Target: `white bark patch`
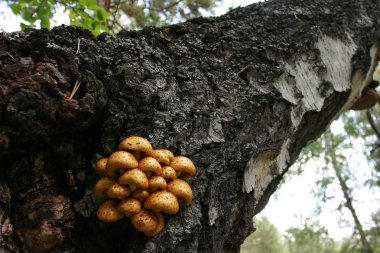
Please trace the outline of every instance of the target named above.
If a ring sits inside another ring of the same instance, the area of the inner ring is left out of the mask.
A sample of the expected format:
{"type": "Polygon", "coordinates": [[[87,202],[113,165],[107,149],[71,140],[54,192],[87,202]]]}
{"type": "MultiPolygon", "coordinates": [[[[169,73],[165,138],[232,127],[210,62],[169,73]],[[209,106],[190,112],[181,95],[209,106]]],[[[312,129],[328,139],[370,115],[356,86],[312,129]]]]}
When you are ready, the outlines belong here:
{"type": "Polygon", "coordinates": [[[244,177],[243,192],[249,193],[253,190],[255,190],[254,193],[256,199],[260,199],[263,194],[271,181],[276,177],[282,173],[285,168],[286,170],[289,160],[289,154],[288,150],[290,145],[290,139],[287,139],[283,144],[280,150],[269,150],[264,152],[258,156],[252,157],[248,163],[244,173],[244,177]]]}
{"type": "Polygon", "coordinates": [[[328,81],[332,84],[335,90],[339,92],[346,91],[351,88],[351,74],[352,70],[351,65],[351,59],[357,48],[356,45],[348,34],[346,43],[324,35],[317,41],[316,46],[320,51],[321,59],[325,66],[327,71],[326,75],[323,78],[328,81]]]}
{"type": "Polygon", "coordinates": [[[299,60],[292,64],[284,62],[284,72],[273,84],[276,89],[281,93],[283,98],[294,105],[293,109],[291,113],[292,117],[291,119],[294,127],[298,127],[305,112],[310,111],[320,111],[324,104],[326,97],[331,94],[321,94],[320,89],[322,82],[329,82],[334,90],[338,92],[348,91],[351,87],[351,59],[357,47],[348,34],[345,42],[343,41],[322,35],[314,46],[319,50],[321,60],[326,70],[324,74],[319,74],[315,69],[315,62],[306,61],[307,57],[299,57],[299,60]]]}

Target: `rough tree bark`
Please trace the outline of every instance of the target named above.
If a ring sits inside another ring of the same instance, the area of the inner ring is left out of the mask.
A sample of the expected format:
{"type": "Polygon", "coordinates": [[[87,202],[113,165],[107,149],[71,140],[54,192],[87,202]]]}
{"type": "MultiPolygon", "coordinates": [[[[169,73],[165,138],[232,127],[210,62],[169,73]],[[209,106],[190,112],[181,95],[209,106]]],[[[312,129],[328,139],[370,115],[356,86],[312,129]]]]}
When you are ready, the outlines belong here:
{"type": "Polygon", "coordinates": [[[253,216],[262,210],[287,169],[296,159],[302,147],[319,136],[334,118],[350,105],[359,95],[361,88],[371,80],[364,79],[377,57],[376,43],[379,39],[379,3],[370,0],[310,1],[277,0],[236,9],[221,17],[208,19],[200,18],[181,24],[160,28],[147,28],[138,32],[123,32],[114,37],[104,34],[95,38],[87,31],[73,27],[61,27],[50,30],[31,30],[1,35],[0,40],[0,158],[0,252],[238,252],[240,244],[252,230],[251,221],[253,216]],[[112,152],[121,138],[130,135],[146,136],[156,147],[165,147],[192,158],[198,169],[197,176],[190,181],[196,196],[191,205],[181,209],[179,215],[167,216],[164,231],[154,238],[148,238],[133,230],[127,221],[108,224],[99,222],[94,215],[98,203],[91,194],[91,189],[97,177],[92,167],[95,160],[112,152]],[[77,80],[81,86],[71,99],[71,92],[77,80]]]}

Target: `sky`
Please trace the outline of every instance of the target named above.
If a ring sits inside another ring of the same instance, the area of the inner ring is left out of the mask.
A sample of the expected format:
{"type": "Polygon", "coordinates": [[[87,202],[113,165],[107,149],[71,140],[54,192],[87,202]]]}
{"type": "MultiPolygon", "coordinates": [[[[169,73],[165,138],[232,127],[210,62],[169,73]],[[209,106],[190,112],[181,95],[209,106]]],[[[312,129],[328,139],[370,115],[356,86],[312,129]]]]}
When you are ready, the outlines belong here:
{"type": "MultiPolygon", "coordinates": [[[[315,181],[319,179],[316,173],[318,164],[309,163],[301,175],[293,177],[286,182],[271,198],[268,204],[258,217],[265,216],[276,226],[281,233],[285,232],[289,227],[300,227],[302,224],[302,220],[308,217],[319,221],[319,223],[327,228],[330,236],[336,239],[340,239],[349,236],[352,232],[352,220],[348,211],[343,211],[344,217],[351,221],[351,226],[341,227],[339,221],[341,214],[336,210],[340,203],[342,196],[338,185],[336,183],[329,194],[337,196],[336,198],[323,205],[322,213],[316,218],[313,211],[316,205],[316,201],[311,194],[312,191],[315,186],[315,181]]],[[[366,227],[370,222],[370,214],[376,211],[379,207],[380,200],[379,194],[366,189],[361,189],[354,192],[354,199],[358,200],[355,204],[359,218],[366,227]]],[[[0,28],[8,32],[18,31],[20,19],[14,16],[2,0],[0,3],[0,28]]],[[[364,145],[357,145],[360,150],[352,154],[353,161],[349,163],[357,166],[357,178],[360,183],[370,176],[369,166],[362,162],[366,160],[364,155],[359,155],[365,151],[364,145]]],[[[216,15],[221,15],[228,11],[230,7],[244,6],[259,1],[247,0],[226,0],[215,9],[216,15]]],[[[58,25],[63,23],[68,24],[68,19],[64,13],[54,17],[53,24],[58,25]]],[[[335,121],[332,128],[337,131],[342,128],[341,122],[335,121]]]]}

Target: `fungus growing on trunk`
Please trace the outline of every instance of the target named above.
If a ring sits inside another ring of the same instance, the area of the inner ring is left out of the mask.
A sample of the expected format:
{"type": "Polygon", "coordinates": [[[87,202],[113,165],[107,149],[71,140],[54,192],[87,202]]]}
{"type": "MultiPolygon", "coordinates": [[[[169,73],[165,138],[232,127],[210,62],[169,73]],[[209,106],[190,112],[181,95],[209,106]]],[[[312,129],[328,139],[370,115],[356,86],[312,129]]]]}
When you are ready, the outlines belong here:
{"type": "Polygon", "coordinates": [[[154,149],[147,139],[136,136],[132,136],[123,140],[119,146],[120,150],[113,153],[107,158],[102,158],[95,163],[95,172],[99,175],[104,176],[94,185],[94,194],[96,198],[102,200],[110,198],[101,204],[97,212],[97,216],[101,221],[110,222],[118,221],[124,216],[130,218],[133,226],[139,231],[148,236],[154,236],[160,233],[164,227],[164,217],[162,212],[169,214],[176,214],[179,210],[180,205],[189,205],[193,197],[193,193],[189,184],[185,181],[176,177],[185,179],[195,175],[196,169],[193,163],[189,158],[182,156],[176,156],[168,149],[154,149]]]}

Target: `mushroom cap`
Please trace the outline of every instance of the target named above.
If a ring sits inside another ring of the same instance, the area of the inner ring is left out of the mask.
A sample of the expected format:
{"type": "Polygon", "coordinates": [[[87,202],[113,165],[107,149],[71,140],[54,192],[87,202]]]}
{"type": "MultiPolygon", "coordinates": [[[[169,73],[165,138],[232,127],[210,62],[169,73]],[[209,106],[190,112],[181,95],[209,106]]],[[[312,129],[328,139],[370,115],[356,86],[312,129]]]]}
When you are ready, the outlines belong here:
{"type": "Polygon", "coordinates": [[[149,185],[148,179],[146,174],[144,172],[137,168],[134,169],[130,170],[129,170],[119,177],[119,184],[125,185],[129,185],[144,189],[147,189],[149,185]]]}
{"type": "Polygon", "coordinates": [[[116,179],[108,177],[103,177],[99,179],[94,186],[93,191],[95,198],[101,200],[101,199],[105,199],[107,197],[106,192],[110,186],[111,187],[115,182],[116,184],[116,179]]]}
{"type": "Polygon", "coordinates": [[[161,232],[164,227],[164,217],[162,213],[158,212],[153,212],[153,215],[157,217],[158,223],[156,227],[153,231],[149,232],[145,232],[145,235],[149,236],[153,236],[157,235],[161,232]]]}
{"type": "Polygon", "coordinates": [[[134,214],[140,212],[141,208],[141,202],[137,199],[132,197],[128,197],[120,201],[118,205],[118,210],[128,216],[132,214],[134,214]]]}
{"type": "Polygon", "coordinates": [[[145,208],[170,214],[174,214],[178,212],[179,210],[179,204],[177,198],[171,192],[165,191],[158,191],[153,193],[145,200],[144,205],[145,208]]]}
{"type": "Polygon", "coordinates": [[[95,165],[95,171],[98,175],[102,176],[105,176],[106,174],[106,166],[108,158],[102,158],[98,160],[95,165]]]}
{"type": "Polygon", "coordinates": [[[149,210],[142,209],[137,213],[131,216],[131,222],[135,229],[141,232],[147,233],[152,232],[155,230],[158,224],[158,218],[157,216],[153,214],[153,212],[149,210]]]}
{"type": "Polygon", "coordinates": [[[150,191],[156,191],[158,189],[165,190],[167,186],[167,183],[165,179],[161,176],[156,176],[149,179],[149,187],[150,191]]]}
{"type": "Polygon", "coordinates": [[[133,169],[138,167],[138,162],[134,156],[130,153],[126,151],[117,151],[113,153],[112,153],[108,159],[107,161],[106,168],[107,175],[111,177],[117,177],[118,175],[118,170],[121,169],[125,170],[126,169],[133,169]]]}
{"type": "Polygon", "coordinates": [[[358,99],[356,101],[351,108],[351,109],[356,110],[362,110],[371,108],[379,102],[379,96],[375,89],[367,87],[362,91],[361,97],[358,99]]]}
{"type": "Polygon", "coordinates": [[[170,163],[169,157],[168,157],[167,153],[168,152],[161,149],[156,149],[158,150],[153,150],[149,152],[148,151],[148,156],[152,157],[157,160],[160,164],[165,165],[169,165],[170,163]]]}
{"type": "Polygon", "coordinates": [[[124,214],[118,211],[117,206],[117,202],[113,200],[107,200],[100,205],[97,211],[97,216],[99,220],[106,222],[114,222],[119,220],[123,218],[124,214]]]}
{"type": "Polygon", "coordinates": [[[145,157],[140,161],[138,165],[139,169],[140,169],[145,172],[151,171],[155,173],[157,175],[161,174],[162,170],[160,163],[154,158],[152,157],[145,157]]]}
{"type": "Polygon", "coordinates": [[[122,141],[119,145],[119,150],[126,150],[141,151],[147,153],[152,150],[153,150],[151,143],[146,139],[141,137],[135,136],[130,136],[122,141]]]}
{"type": "Polygon", "coordinates": [[[170,162],[174,159],[174,155],[170,150],[166,149],[159,149],[161,150],[165,153],[168,158],[170,162]]]}
{"type": "Polygon", "coordinates": [[[113,183],[107,190],[106,193],[109,198],[112,198],[123,199],[131,194],[131,192],[129,188],[125,186],[121,185],[117,183],[113,183]]]}
{"type": "Polygon", "coordinates": [[[186,205],[190,204],[193,198],[193,193],[191,188],[189,184],[185,181],[181,179],[176,179],[174,180],[168,184],[167,189],[168,191],[172,193],[178,198],[178,203],[179,201],[180,205],[186,204],[186,205]]]}
{"type": "Polygon", "coordinates": [[[148,198],[150,194],[148,190],[146,189],[137,188],[134,192],[133,190],[132,196],[136,198],[140,198],[144,199],[148,198]]]}
{"type": "Polygon", "coordinates": [[[188,158],[184,156],[176,156],[170,164],[171,168],[172,166],[176,172],[179,172],[179,177],[177,174],[177,177],[184,178],[189,178],[195,175],[196,171],[196,168],[192,161],[188,158]]]}
{"type": "Polygon", "coordinates": [[[173,180],[177,178],[176,173],[176,172],[173,167],[168,166],[164,166],[163,165],[162,170],[161,176],[166,179],[170,179],[173,180]]]}

